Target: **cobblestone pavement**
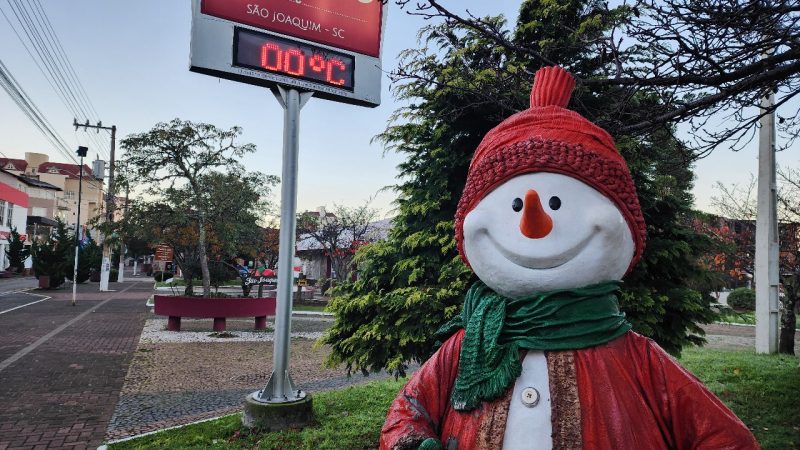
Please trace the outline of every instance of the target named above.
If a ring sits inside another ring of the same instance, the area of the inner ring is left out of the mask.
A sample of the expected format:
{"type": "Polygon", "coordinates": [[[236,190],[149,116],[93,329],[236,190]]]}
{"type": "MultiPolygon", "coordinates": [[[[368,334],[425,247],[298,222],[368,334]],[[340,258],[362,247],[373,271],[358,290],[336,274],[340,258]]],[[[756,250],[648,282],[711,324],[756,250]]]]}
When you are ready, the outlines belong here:
{"type": "MultiPolygon", "coordinates": [[[[209,343],[212,326],[210,320],[183,320],[181,335],[186,336],[183,342],[171,340],[155,340],[153,333],[143,334],[128,373],[120,399],[108,429],[107,439],[112,440],[189,422],[240,411],[246,395],[264,387],[271,370],[273,344],[271,340],[272,332],[252,333],[252,321],[229,320],[226,328],[234,335],[264,335],[262,339],[248,341],[221,339],[209,343]],[[201,342],[189,342],[190,335],[195,335],[201,342]]],[[[313,339],[293,338],[290,351],[290,368],[293,380],[298,387],[313,394],[322,391],[387,377],[383,374],[365,377],[360,374],[347,377],[343,368],[326,368],[323,363],[329,352],[328,348],[315,346],[313,339]]],[[[291,334],[319,336],[331,323],[330,319],[293,317],[291,334]]],[[[148,319],[148,327],[158,324],[165,325],[160,319],[148,319]]]]}
{"type": "MultiPolygon", "coordinates": [[[[266,330],[254,331],[254,320],[227,320],[226,329],[227,333],[224,338],[216,337],[211,332],[213,319],[182,319],[180,332],[166,331],[167,318],[152,318],[147,320],[141,338],[141,343],[180,343],[203,342],[236,342],[273,341],[274,318],[269,317],[266,330]]],[[[293,338],[318,339],[332,323],[332,319],[323,318],[315,319],[294,318],[291,336],[293,338]]]]}
{"type": "Polygon", "coordinates": [[[99,293],[97,283],[79,286],[77,305],[71,307],[71,289],[52,291],[34,291],[0,296],[0,337],[0,449],[30,450],[63,448],[74,449],[96,448],[102,441],[122,386],[129,362],[137,344],[147,312],[143,302],[152,293],[152,284],[137,282],[111,284],[117,292],[99,293]]]}

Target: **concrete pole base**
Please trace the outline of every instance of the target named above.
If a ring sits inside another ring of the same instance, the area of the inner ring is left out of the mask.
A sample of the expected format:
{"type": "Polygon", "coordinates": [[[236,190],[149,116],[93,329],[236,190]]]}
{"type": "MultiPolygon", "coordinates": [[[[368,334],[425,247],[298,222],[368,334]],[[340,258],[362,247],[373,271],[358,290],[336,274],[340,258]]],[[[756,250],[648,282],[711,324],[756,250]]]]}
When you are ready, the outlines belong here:
{"type": "Polygon", "coordinates": [[[293,429],[300,429],[317,424],[313,414],[311,395],[306,394],[304,398],[293,402],[273,403],[267,403],[256,400],[259,391],[249,394],[246,398],[242,420],[243,427],[251,428],[271,432],[293,429]]]}

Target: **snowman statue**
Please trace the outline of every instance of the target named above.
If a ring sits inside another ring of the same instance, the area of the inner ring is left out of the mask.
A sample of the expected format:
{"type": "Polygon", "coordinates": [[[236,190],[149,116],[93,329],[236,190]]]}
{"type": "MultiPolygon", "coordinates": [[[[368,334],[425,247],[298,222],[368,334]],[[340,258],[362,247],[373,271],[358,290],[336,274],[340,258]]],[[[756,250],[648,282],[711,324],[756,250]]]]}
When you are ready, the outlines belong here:
{"type": "Polygon", "coordinates": [[[634,332],[617,306],[620,280],[640,259],[645,243],[646,230],[632,178],[609,133],[567,108],[574,84],[572,76],[560,67],[547,67],[536,72],[529,109],[509,117],[486,135],[474,154],[455,218],[456,238],[460,255],[480,279],[467,292],[461,314],[441,328],[444,344],[411,378],[392,404],[381,433],[380,449],[505,449],[750,449],[759,447],[747,427],[706,388],[654,342],[634,332]]]}

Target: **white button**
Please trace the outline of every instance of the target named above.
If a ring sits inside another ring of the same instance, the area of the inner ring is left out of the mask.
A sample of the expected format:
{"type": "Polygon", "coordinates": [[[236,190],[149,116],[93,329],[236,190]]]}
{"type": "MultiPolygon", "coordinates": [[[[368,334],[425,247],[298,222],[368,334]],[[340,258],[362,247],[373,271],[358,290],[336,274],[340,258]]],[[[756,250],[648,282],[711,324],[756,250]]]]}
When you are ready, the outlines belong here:
{"type": "Polygon", "coordinates": [[[531,387],[527,387],[521,392],[521,397],[522,403],[526,406],[530,408],[535,407],[538,403],[540,398],[540,394],[535,388],[531,387]]]}

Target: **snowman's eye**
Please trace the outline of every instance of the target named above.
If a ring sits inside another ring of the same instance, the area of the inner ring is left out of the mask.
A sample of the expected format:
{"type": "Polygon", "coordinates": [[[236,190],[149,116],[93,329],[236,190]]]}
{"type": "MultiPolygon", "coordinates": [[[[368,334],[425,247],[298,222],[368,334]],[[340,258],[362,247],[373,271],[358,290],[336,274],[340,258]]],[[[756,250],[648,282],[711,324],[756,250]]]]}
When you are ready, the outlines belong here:
{"type": "Polygon", "coordinates": [[[561,201],[559,197],[555,196],[554,196],[549,199],[549,205],[552,210],[558,210],[561,206],[561,201]]]}
{"type": "Polygon", "coordinates": [[[512,209],[517,212],[521,211],[523,207],[523,201],[519,198],[515,198],[512,203],[512,209]]]}

